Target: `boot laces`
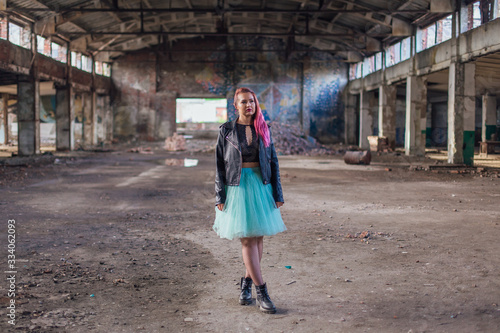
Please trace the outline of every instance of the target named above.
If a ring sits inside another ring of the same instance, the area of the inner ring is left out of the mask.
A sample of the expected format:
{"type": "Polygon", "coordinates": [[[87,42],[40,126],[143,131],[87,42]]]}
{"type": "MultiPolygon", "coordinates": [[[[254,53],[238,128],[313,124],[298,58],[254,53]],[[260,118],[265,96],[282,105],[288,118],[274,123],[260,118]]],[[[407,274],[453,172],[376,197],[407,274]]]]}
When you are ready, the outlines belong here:
{"type": "Polygon", "coordinates": [[[267,301],[270,301],[270,297],[268,293],[267,288],[260,288],[260,293],[262,298],[267,301]]]}

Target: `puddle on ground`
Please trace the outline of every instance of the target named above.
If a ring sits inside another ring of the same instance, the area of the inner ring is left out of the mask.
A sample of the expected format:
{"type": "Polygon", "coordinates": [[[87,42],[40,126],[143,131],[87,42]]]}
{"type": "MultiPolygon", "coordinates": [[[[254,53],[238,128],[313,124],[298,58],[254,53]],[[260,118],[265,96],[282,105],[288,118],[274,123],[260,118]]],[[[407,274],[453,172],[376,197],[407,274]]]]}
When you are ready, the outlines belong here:
{"type": "Polygon", "coordinates": [[[186,159],[166,159],[164,160],[164,164],[168,166],[176,166],[193,167],[198,165],[198,159],[190,159],[184,158],[186,159]]]}

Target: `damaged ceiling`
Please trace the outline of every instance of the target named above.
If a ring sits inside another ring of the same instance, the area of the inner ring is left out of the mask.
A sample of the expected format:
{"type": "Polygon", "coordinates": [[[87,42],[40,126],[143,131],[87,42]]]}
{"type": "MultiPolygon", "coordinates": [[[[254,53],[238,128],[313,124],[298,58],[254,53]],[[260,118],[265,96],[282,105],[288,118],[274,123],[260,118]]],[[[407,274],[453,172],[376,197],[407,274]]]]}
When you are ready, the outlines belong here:
{"type": "Polygon", "coordinates": [[[256,36],[280,38],[287,42],[289,52],[297,49],[299,44],[305,45],[308,50],[318,50],[334,54],[349,62],[361,61],[362,57],[380,51],[383,47],[411,35],[416,27],[423,26],[449,14],[453,9],[446,5],[452,1],[411,0],[395,1],[369,0],[278,1],[268,0],[249,1],[235,0],[92,0],[9,0],[4,12],[34,22],[35,32],[46,37],[59,38],[71,42],[70,49],[92,53],[99,58],[112,58],[127,52],[146,48],[165,43],[171,44],[180,39],[213,36],[221,37],[242,36],[256,36]]]}

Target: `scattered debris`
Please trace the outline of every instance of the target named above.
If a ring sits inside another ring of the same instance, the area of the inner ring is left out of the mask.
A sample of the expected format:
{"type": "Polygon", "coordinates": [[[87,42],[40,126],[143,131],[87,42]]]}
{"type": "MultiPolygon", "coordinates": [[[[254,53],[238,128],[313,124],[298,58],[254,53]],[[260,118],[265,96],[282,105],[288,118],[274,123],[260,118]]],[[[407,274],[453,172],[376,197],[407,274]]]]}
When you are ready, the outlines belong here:
{"type": "Polygon", "coordinates": [[[140,147],[136,147],[138,148],[131,148],[126,151],[128,152],[144,154],[153,154],[151,147],[144,147],[146,148],[140,147]]]}
{"type": "Polygon", "coordinates": [[[294,281],[289,281],[291,282],[286,283],[286,285],[290,285],[294,283],[296,283],[295,279],[294,281]]]}
{"type": "Polygon", "coordinates": [[[285,268],[290,269],[293,267],[291,266],[285,266],[285,268]]]}
{"type": "Polygon", "coordinates": [[[165,144],[164,149],[168,151],[176,151],[185,150],[186,148],[186,139],[181,135],[177,134],[177,132],[173,132],[175,133],[170,137],[169,137],[165,140],[165,144]]]}
{"type": "Polygon", "coordinates": [[[390,147],[388,142],[388,138],[384,136],[381,137],[377,136],[368,136],[367,138],[369,142],[370,148],[371,151],[378,152],[388,152],[392,151],[391,147],[390,147]]]}
{"type": "Polygon", "coordinates": [[[198,164],[198,160],[196,159],[190,159],[184,158],[186,159],[166,159],[165,161],[165,165],[170,166],[179,166],[190,167],[197,166],[198,164]]]}
{"type": "Polygon", "coordinates": [[[443,164],[441,165],[410,165],[408,169],[410,171],[429,171],[433,173],[444,174],[442,173],[455,174],[477,174],[481,177],[487,177],[500,178],[500,170],[495,168],[478,167],[474,167],[465,165],[457,164],[443,164]]]}

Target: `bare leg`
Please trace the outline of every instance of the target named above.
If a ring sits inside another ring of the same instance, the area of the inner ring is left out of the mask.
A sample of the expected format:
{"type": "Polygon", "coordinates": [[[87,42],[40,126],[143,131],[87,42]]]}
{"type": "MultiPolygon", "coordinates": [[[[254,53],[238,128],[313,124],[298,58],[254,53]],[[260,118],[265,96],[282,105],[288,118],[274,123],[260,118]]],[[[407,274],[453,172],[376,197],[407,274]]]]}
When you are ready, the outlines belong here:
{"type": "Polygon", "coordinates": [[[250,237],[248,238],[241,238],[242,250],[243,259],[246,269],[246,277],[251,277],[253,281],[256,285],[262,285],[263,283],[261,272],[260,262],[259,245],[259,239],[262,240],[262,237],[250,237]]]}
{"type": "Polygon", "coordinates": [[[262,259],[263,249],[263,236],[257,238],[258,243],[259,259],[259,263],[260,263],[262,259]]]}
{"type": "MultiPolygon", "coordinates": [[[[261,237],[256,237],[259,256],[259,263],[260,263],[262,259],[263,249],[263,236],[259,236],[261,237]]],[[[246,277],[251,277],[249,273],[248,269],[246,269],[245,276],[246,277]]]]}

